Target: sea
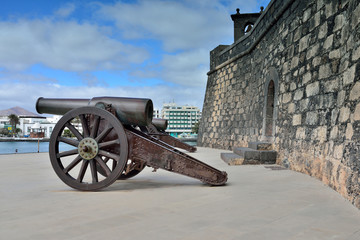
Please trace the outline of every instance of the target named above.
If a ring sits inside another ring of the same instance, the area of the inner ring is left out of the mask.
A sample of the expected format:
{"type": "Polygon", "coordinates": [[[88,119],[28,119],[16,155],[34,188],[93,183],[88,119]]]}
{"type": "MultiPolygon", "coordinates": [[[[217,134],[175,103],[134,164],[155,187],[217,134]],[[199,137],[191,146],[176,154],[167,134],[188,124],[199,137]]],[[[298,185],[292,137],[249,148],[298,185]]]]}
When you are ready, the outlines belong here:
{"type": "MultiPolygon", "coordinates": [[[[10,142],[0,142],[0,154],[9,154],[26,153],[49,152],[49,142],[45,142],[29,141],[12,141],[10,142]]],[[[60,151],[64,151],[73,149],[74,147],[71,146],[67,144],[61,143],[60,142],[59,148],[60,151]]]]}
{"type": "MultiPolygon", "coordinates": [[[[0,154],[8,154],[27,153],[48,152],[49,150],[49,142],[45,142],[29,141],[13,141],[9,142],[0,142],[0,154]]],[[[63,151],[70,150],[75,148],[67,144],[61,143],[60,142],[59,148],[60,152],[63,151]]],[[[192,146],[196,146],[196,142],[184,142],[192,146]]]]}

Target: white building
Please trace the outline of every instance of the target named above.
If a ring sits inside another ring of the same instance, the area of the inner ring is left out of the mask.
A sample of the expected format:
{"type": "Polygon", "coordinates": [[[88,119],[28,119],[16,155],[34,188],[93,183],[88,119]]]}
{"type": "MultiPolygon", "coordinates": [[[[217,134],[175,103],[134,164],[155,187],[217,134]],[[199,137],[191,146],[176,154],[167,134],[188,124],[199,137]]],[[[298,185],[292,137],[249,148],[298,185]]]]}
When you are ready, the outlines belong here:
{"type": "Polygon", "coordinates": [[[161,118],[160,111],[159,109],[154,109],[153,112],[153,118],[161,118]]]}
{"type": "MultiPolygon", "coordinates": [[[[21,116],[20,114],[19,119],[19,123],[16,127],[22,130],[21,131],[18,135],[20,137],[29,137],[31,132],[37,132],[39,131],[44,132],[44,136],[45,138],[49,138],[52,132],[54,127],[61,116],[56,116],[47,119],[46,117],[36,116],[21,116]]],[[[8,117],[6,116],[1,116],[0,119],[0,128],[4,128],[5,127],[9,129],[11,128],[10,121],[8,117]]]]}
{"type": "MultiPolygon", "coordinates": [[[[55,123],[54,121],[50,122],[46,117],[24,116],[19,116],[20,123],[18,127],[22,130],[22,131],[21,135],[25,137],[29,137],[31,132],[37,132],[39,131],[44,132],[44,137],[46,138],[50,138],[50,136],[57,121],[55,123]]],[[[50,120],[52,119],[51,117],[50,120]]]]}
{"type": "Polygon", "coordinates": [[[199,108],[194,106],[177,106],[176,103],[169,103],[167,104],[163,104],[163,107],[161,111],[161,117],[164,119],[168,119],[168,127],[166,131],[172,136],[177,137],[181,134],[191,134],[193,126],[199,121],[201,117],[201,113],[199,108]]]}

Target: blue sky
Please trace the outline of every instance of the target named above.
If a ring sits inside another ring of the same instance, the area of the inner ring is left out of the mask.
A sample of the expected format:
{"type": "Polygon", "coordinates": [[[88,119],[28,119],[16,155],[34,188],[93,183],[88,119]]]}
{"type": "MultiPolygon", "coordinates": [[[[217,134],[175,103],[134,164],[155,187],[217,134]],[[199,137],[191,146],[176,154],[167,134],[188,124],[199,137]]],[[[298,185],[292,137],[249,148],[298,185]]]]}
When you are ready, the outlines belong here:
{"type": "Polygon", "coordinates": [[[161,108],[162,104],[174,101],[179,104],[186,104],[202,107],[209,68],[209,52],[219,44],[233,44],[233,24],[230,15],[235,13],[237,7],[243,13],[260,11],[260,6],[266,7],[271,0],[258,1],[252,0],[185,0],[181,1],[171,0],[146,0],[132,1],[128,0],[118,1],[114,0],[102,1],[80,0],[69,1],[63,0],[2,0],[0,11],[0,110],[19,106],[35,113],[35,102],[38,97],[69,98],[91,98],[97,96],[110,96],[151,98],[156,108],[161,108]]]}

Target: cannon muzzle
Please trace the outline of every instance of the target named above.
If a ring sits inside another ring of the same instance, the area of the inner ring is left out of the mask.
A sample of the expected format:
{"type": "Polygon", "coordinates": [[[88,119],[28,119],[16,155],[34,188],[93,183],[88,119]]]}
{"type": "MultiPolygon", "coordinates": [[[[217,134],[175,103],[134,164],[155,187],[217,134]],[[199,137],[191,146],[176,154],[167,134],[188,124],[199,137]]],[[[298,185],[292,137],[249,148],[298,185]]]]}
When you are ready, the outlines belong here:
{"type": "Polygon", "coordinates": [[[152,122],[153,112],[153,104],[151,99],[133,98],[109,97],[95,97],[91,99],[66,99],[48,98],[44,98],[40,97],[36,103],[36,109],[38,113],[43,114],[43,113],[50,114],[63,115],[67,112],[73,109],[86,106],[92,106],[100,108],[106,109],[110,107],[115,111],[116,116],[123,124],[127,125],[131,125],[146,126],[152,122]]]}
{"type": "Polygon", "coordinates": [[[152,120],[152,124],[160,131],[165,131],[167,128],[168,124],[168,120],[164,119],[157,118],[153,118],[152,120]]]}

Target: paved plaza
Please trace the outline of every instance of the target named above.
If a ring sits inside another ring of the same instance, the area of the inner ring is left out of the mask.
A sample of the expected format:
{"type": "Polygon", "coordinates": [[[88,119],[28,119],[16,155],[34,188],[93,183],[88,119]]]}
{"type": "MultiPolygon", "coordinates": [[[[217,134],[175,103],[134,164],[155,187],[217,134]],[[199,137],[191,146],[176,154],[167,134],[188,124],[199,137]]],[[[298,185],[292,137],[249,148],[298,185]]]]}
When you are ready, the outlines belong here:
{"type": "Polygon", "coordinates": [[[258,240],[281,239],[331,239],[360,240],[360,211],[336,192],[318,180],[297,172],[262,166],[229,166],[220,160],[220,153],[226,151],[199,147],[197,152],[189,154],[196,158],[228,173],[228,182],[226,186],[214,187],[206,185],[197,180],[161,170],[153,173],[151,168],[147,168],[137,176],[128,180],[118,181],[104,190],[97,192],[83,192],[71,189],[58,178],[52,168],[47,153],[0,155],[0,239],[123,239],[163,240],[183,239],[190,240],[231,239],[258,240]]]}

